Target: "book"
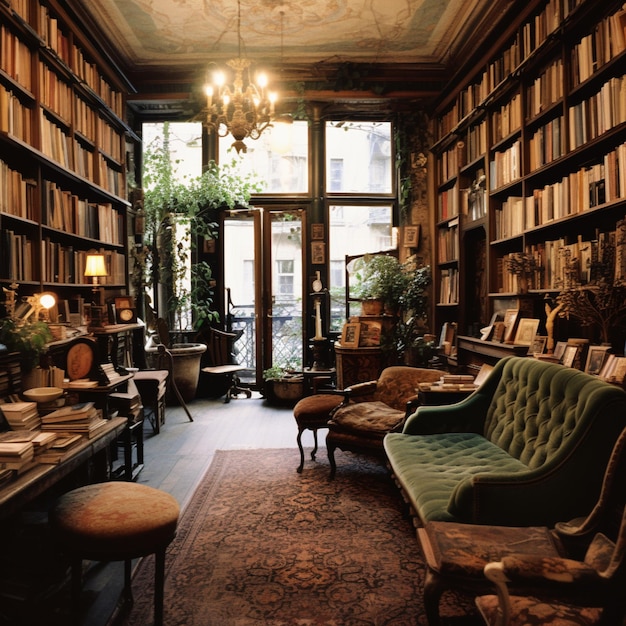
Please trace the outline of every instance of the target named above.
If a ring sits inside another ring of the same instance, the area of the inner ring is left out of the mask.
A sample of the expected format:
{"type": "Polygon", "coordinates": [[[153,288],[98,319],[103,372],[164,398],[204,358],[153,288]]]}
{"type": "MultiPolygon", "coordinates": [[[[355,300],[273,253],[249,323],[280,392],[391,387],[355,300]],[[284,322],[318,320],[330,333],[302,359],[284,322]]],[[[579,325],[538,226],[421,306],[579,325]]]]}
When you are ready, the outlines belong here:
{"type": "Polygon", "coordinates": [[[91,417],[96,411],[94,402],[86,402],[60,408],[42,417],[42,424],[46,424],[77,421],[91,417]]]}

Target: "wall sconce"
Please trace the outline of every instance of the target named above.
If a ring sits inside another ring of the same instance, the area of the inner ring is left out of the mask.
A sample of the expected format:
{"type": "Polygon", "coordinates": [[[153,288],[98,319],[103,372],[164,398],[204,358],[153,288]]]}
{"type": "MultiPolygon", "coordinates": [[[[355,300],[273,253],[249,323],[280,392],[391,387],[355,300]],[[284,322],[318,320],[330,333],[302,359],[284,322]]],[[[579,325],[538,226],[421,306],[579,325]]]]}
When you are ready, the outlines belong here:
{"type": "Polygon", "coordinates": [[[104,277],[108,275],[106,267],[105,258],[103,254],[87,254],[85,267],[84,276],[93,278],[93,303],[102,306],[103,304],[103,296],[101,288],[99,286],[99,277],[104,277]]]}

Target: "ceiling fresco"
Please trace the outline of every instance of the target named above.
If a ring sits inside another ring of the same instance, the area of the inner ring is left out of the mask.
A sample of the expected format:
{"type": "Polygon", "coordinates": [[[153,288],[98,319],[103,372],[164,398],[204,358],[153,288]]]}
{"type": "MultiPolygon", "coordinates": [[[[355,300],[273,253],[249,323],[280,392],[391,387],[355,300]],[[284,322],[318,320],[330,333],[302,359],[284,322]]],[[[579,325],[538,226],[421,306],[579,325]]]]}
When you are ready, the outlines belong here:
{"type": "Polygon", "coordinates": [[[294,63],[318,63],[326,61],[375,62],[445,63],[446,58],[483,19],[486,8],[494,4],[488,0],[307,0],[241,0],[240,40],[237,35],[238,13],[237,0],[83,0],[80,4],[106,34],[118,53],[135,69],[150,66],[182,66],[200,62],[220,62],[237,55],[240,48],[243,54],[259,61],[294,63]]]}

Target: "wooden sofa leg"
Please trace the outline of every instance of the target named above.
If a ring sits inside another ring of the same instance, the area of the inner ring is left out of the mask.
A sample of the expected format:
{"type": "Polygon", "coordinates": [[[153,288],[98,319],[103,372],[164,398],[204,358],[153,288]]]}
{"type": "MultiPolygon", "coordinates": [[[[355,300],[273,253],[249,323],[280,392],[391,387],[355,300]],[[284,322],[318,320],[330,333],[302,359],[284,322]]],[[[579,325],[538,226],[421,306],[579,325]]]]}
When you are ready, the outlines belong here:
{"type": "Polygon", "coordinates": [[[425,578],[423,596],[424,608],[427,619],[428,626],[441,626],[439,610],[440,600],[444,590],[444,586],[439,576],[427,568],[425,578]]]}

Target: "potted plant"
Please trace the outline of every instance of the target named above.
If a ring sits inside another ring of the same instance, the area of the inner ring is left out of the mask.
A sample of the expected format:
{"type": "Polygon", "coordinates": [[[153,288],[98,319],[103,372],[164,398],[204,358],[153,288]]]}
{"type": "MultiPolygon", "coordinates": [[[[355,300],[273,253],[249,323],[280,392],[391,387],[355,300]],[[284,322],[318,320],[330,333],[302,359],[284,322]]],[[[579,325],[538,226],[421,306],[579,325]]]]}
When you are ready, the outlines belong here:
{"type": "Polygon", "coordinates": [[[304,379],[302,375],[286,367],[278,366],[273,366],[263,371],[263,378],[265,383],[264,388],[266,398],[273,404],[288,405],[292,405],[304,396],[304,379]]]}
{"type": "Polygon", "coordinates": [[[207,262],[191,263],[193,253],[199,241],[217,239],[217,219],[220,210],[249,205],[251,194],[262,190],[260,181],[253,176],[240,176],[234,163],[219,165],[212,160],[202,176],[180,179],[169,152],[169,125],[165,123],[163,137],[154,145],[148,146],[145,151],[143,173],[146,253],[143,260],[146,284],[152,284],[157,289],[158,315],[167,319],[169,326],[180,331],[189,330],[220,319],[213,307],[213,282],[211,268],[207,262]]]}
{"type": "Polygon", "coordinates": [[[364,314],[379,314],[380,312],[369,313],[368,301],[379,301],[386,313],[396,314],[398,309],[401,297],[406,287],[406,276],[402,270],[401,264],[395,256],[383,253],[372,255],[365,255],[355,261],[355,276],[356,282],[353,294],[362,301],[364,314]]]}
{"type": "Polygon", "coordinates": [[[403,264],[402,269],[405,277],[406,287],[400,298],[401,315],[396,328],[396,346],[399,356],[404,355],[404,359],[408,364],[424,366],[434,354],[435,342],[424,337],[428,332],[428,291],[432,281],[431,265],[418,266],[412,258],[403,264]]]}
{"type": "Polygon", "coordinates": [[[45,352],[48,344],[53,338],[47,323],[43,321],[26,322],[22,323],[10,317],[0,319],[0,343],[5,344],[9,352],[16,352],[20,354],[23,370],[25,374],[38,365],[41,354],[45,352]]]}

